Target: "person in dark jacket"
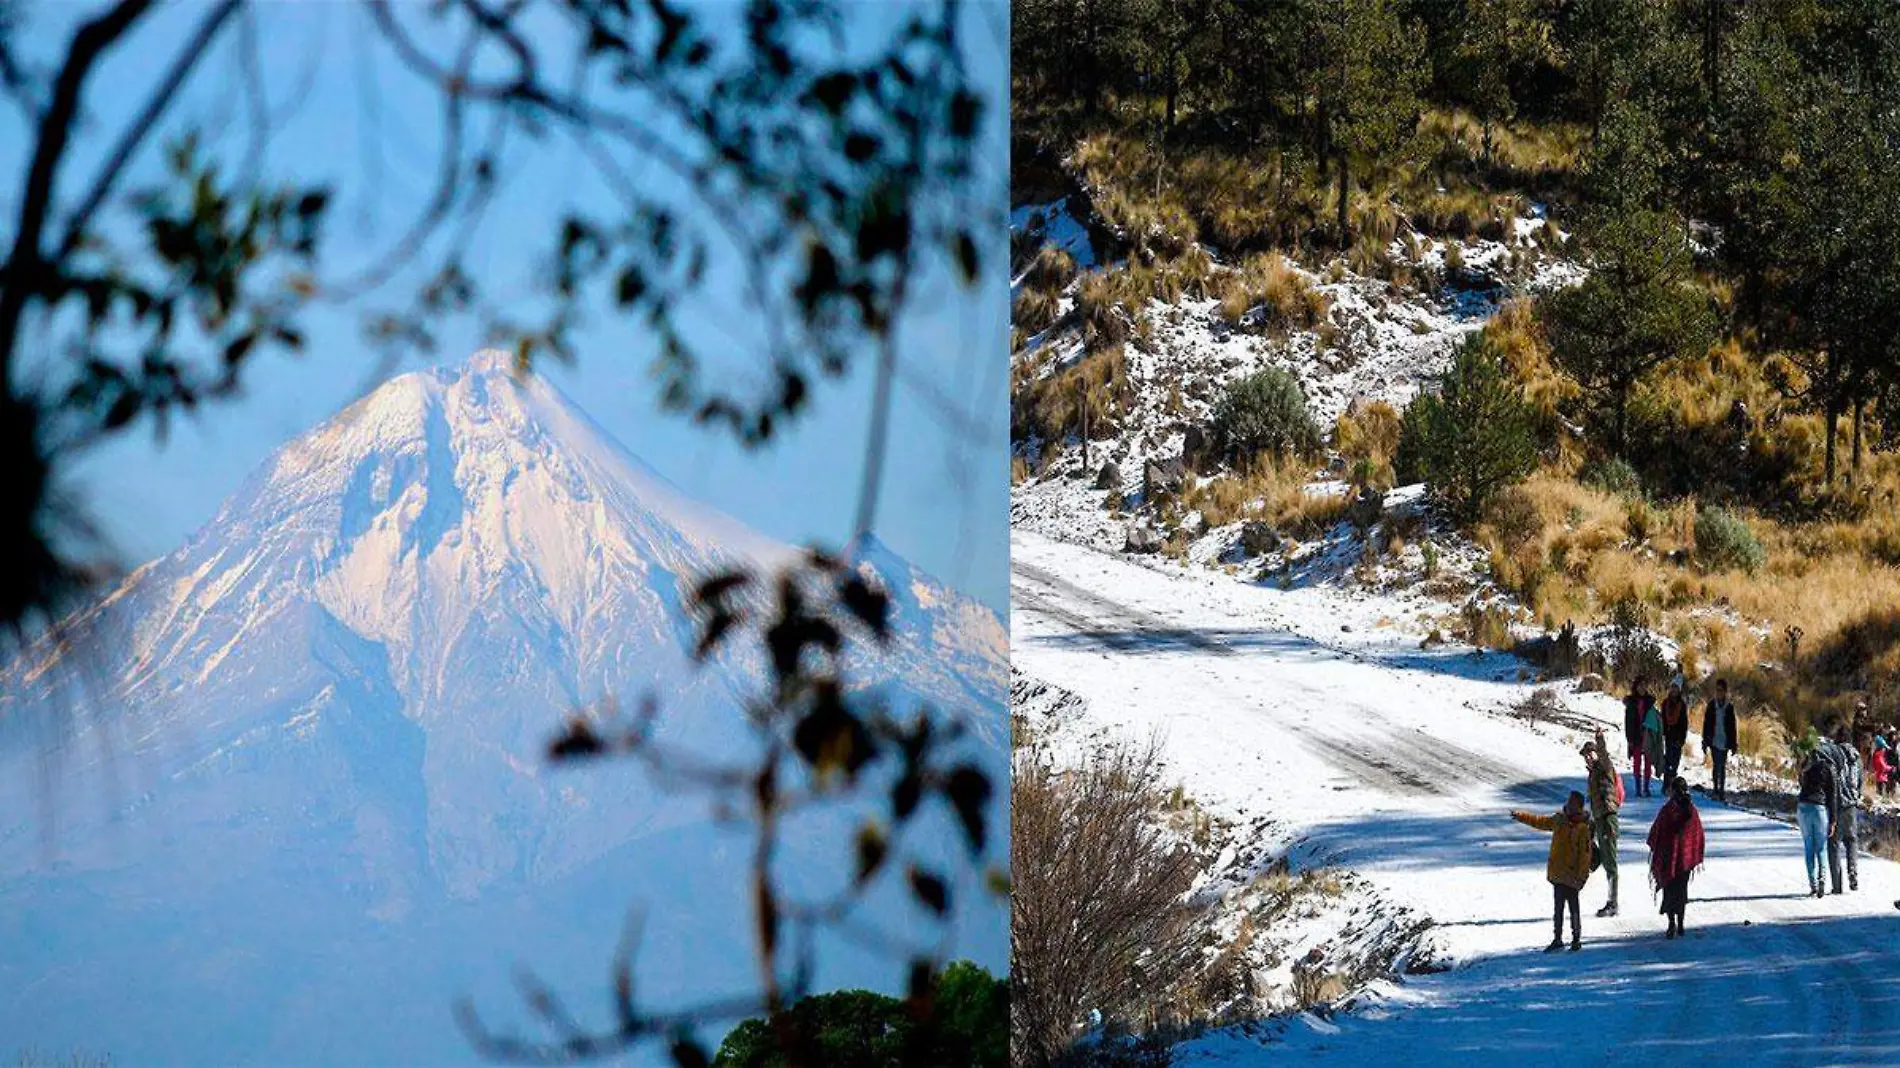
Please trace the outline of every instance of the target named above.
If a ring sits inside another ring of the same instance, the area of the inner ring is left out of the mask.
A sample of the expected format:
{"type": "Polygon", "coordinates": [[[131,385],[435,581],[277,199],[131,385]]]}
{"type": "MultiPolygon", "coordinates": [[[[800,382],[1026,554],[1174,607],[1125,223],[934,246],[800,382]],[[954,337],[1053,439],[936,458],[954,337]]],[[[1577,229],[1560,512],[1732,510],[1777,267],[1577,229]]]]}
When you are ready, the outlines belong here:
{"type": "Polygon", "coordinates": [[[1649,694],[1645,680],[1639,676],[1632,685],[1632,690],[1624,700],[1624,721],[1629,754],[1632,762],[1632,780],[1638,796],[1647,796],[1651,793],[1650,780],[1657,770],[1653,757],[1645,743],[1645,723],[1653,704],[1653,697],[1649,694]]]}
{"type": "Polygon", "coordinates": [[[1650,868],[1652,886],[1662,893],[1661,912],[1670,920],[1666,938],[1683,936],[1689,880],[1704,861],[1706,838],[1700,817],[1691,799],[1687,781],[1678,775],[1668,781],[1666,791],[1668,799],[1659,809],[1648,836],[1651,851],[1650,868]]]}
{"type": "Polygon", "coordinates": [[[1838,803],[1830,764],[1817,749],[1805,752],[1801,757],[1800,787],[1797,799],[1797,820],[1803,840],[1804,854],[1811,896],[1823,898],[1823,857],[1834,830],[1834,818],[1838,803]]]}
{"type": "Polygon", "coordinates": [[[1726,763],[1729,752],[1737,746],[1738,736],[1735,708],[1729,699],[1727,680],[1718,680],[1715,695],[1706,706],[1703,720],[1702,741],[1712,760],[1712,795],[1718,800],[1726,800],[1726,763]]]}
{"type": "Polygon", "coordinates": [[[1664,753],[1663,781],[1671,785],[1677,779],[1688,730],[1688,711],[1680,683],[1673,683],[1663,701],[1660,710],[1663,727],[1664,753]]]}
{"type": "Polygon", "coordinates": [[[1862,794],[1862,767],[1849,725],[1844,722],[1836,725],[1832,741],[1822,743],[1821,752],[1830,765],[1837,802],[1827,842],[1827,854],[1833,895],[1843,893],[1841,853],[1845,850],[1848,890],[1858,891],[1856,817],[1862,794]]]}

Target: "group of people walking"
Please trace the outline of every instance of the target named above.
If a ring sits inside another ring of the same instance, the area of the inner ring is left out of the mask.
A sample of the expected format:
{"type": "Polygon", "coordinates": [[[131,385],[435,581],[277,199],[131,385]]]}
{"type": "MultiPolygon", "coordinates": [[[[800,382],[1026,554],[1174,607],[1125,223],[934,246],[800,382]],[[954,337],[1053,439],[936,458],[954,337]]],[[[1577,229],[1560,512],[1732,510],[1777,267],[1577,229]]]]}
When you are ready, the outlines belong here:
{"type": "MultiPolygon", "coordinates": [[[[1666,786],[1677,778],[1689,727],[1688,708],[1680,681],[1672,684],[1660,705],[1649,692],[1647,681],[1638,677],[1624,703],[1624,727],[1633,774],[1639,796],[1653,796],[1652,777],[1666,786]]],[[[1727,800],[1727,758],[1738,739],[1735,709],[1729,698],[1726,680],[1719,680],[1705,712],[1700,740],[1711,759],[1712,786],[1710,794],[1718,800],[1727,800]]]]}
{"type": "Polygon", "coordinates": [[[1844,852],[1848,891],[1858,890],[1857,853],[1857,815],[1862,793],[1862,763],[1847,724],[1837,725],[1832,739],[1823,738],[1811,747],[1799,747],[1800,784],[1797,799],[1797,821],[1803,840],[1805,861],[1811,896],[1824,897],[1824,874],[1829,877],[1833,894],[1842,894],[1842,856],[1844,852]],[[1826,858],[1826,873],[1822,868],[1823,852],[1826,858]]]}
{"type": "MultiPolygon", "coordinates": [[[[1705,859],[1706,835],[1686,779],[1678,773],[1689,728],[1687,705],[1680,682],[1671,686],[1660,704],[1640,678],[1624,702],[1626,742],[1637,796],[1652,796],[1659,782],[1666,797],[1648,831],[1650,883],[1661,896],[1661,913],[1668,919],[1667,939],[1683,936],[1689,881],[1705,859]]],[[[1546,874],[1554,894],[1553,939],[1545,952],[1564,949],[1564,916],[1569,915],[1569,950],[1581,949],[1580,891],[1598,867],[1608,880],[1608,899],[1595,915],[1606,918],[1619,914],[1618,833],[1624,788],[1601,727],[1581,749],[1587,773],[1586,791],[1571,791],[1562,809],[1548,816],[1513,810],[1514,820],[1552,835],[1546,874]]],[[[1810,894],[1824,896],[1824,875],[1831,876],[1832,893],[1843,893],[1843,853],[1847,891],[1858,890],[1856,814],[1862,797],[1862,759],[1848,724],[1842,723],[1808,748],[1798,748],[1800,779],[1796,821],[1802,832],[1810,894]]],[[[1734,706],[1724,680],[1718,681],[1704,711],[1701,739],[1712,769],[1711,797],[1727,800],[1727,759],[1739,739],[1734,706]]],[[[1873,752],[1891,768],[1900,767],[1900,755],[1877,740],[1873,752]]]]}
{"type": "MultiPolygon", "coordinates": [[[[1588,795],[1572,790],[1563,809],[1548,817],[1517,810],[1510,814],[1517,821],[1553,835],[1546,872],[1554,894],[1553,937],[1545,952],[1564,949],[1564,918],[1569,914],[1569,950],[1581,950],[1580,892],[1594,869],[1602,868],[1609,883],[1609,899],[1595,914],[1599,917],[1616,916],[1619,911],[1618,835],[1624,789],[1601,730],[1580,751],[1586,766],[1588,795]]],[[[1673,762],[1665,749],[1661,760],[1671,773],[1663,780],[1667,799],[1660,808],[1646,838],[1651,852],[1649,871],[1651,885],[1662,893],[1661,913],[1668,919],[1667,939],[1683,935],[1689,880],[1703,862],[1707,839],[1685,778],[1673,773],[1673,762]]],[[[1652,792],[1649,783],[1639,780],[1643,794],[1652,792]]]]}

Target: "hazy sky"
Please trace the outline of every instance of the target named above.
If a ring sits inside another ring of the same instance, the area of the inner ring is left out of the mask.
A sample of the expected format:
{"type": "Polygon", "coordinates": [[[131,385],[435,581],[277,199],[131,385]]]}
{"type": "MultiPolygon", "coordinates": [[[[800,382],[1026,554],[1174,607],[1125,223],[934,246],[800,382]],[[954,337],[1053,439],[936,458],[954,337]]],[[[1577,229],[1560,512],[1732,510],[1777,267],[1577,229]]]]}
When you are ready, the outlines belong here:
{"type": "MultiPolygon", "coordinates": [[[[876,531],[917,565],[1005,612],[1007,599],[1007,284],[999,263],[974,290],[932,276],[901,335],[909,380],[899,388],[876,531]]],[[[328,235],[334,263],[358,262],[385,248],[429,192],[440,125],[432,97],[397,67],[356,4],[266,4],[258,23],[262,73],[277,123],[266,176],[330,182],[339,190],[328,235]]],[[[544,363],[545,374],[634,453],[687,490],[780,540],[837,544],[852,533],[871,392],[868,356],[848,381],[821,386],[814,411],[763,452],[748,452],[725,436],[660,411],[648,367],[653,348],[639,328],[602,316],[583,333],[577,369],[544,363]]],[[[309,312],[309,346],[301,361],[272,357],[253,363],[243,397],[209,407],[157,444],[147,422],[80,462],[74,487],[124,564],[135,565],[180,545],[271,450],[327,418],[373,385],[378,357],[360,338],[360,306],[309,312]]],[[[469,269],[491,286],[526,290],[563,204],[599,204],[600,191],[573,177],[586,171],[572,142],[515,140],[484,238],[472,248],[469,269]]],[[[89,125],[59,178],[67,198],[89,183],[97,161],[209,4],[186,1],[155,14],[137,37],[108,56],[86,102],[89,125]]],[[[972,70],[989,96],[981,179],[994,191],[994,229],[1003,227],[1007,184],[1007,8],[1001,0],[968,8],[964,36],[972,70]]],[[[194,122],[223,128],[217,147],[238,156],[247,136],[235,91],[241,76],[236,35],[202,63],[166,120],[167,134],[194,122]]],[[[45,70],[63,52],[81,5],[28,6],[24,38],[45,70]]],[[[19,108],[0,109],[0,168],[9,176],[0,198],[16,195],[30,130],[19,108]]],[[[850,10],[859,42],[877,40],[897,7],[867,2],[850,10]]],[[[462,360],[480,344],[474,323],[444,331],[443,362],[462,360]]],[[[121,190],[134,189],[160,165],[156,139],[145,150],[121,190]]],[[[748,354],[737,293],[731,321],[712,325],[729,333],[741,358],[748,354]]],[[[18,203],[0,202],[0,227],[10,226],[18,203]]],[[[384,306],[407,290],[384,293],[384,306]]]]}

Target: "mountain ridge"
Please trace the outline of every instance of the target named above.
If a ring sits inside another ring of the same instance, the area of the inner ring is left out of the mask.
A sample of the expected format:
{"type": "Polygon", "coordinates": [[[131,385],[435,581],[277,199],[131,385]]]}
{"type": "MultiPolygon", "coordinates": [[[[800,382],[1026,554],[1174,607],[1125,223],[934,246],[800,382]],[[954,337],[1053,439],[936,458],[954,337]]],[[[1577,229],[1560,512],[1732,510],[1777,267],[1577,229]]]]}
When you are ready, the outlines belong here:
{"type": "MultiPolygon", "coordinates": [[[[697,630],[685,607],[694,580],[734,566],[773,570],[803,554],[695,501],[628,453],[548,382],[514,377],[496,353],[457,366],[398,376],[272,454],[197,533],[74,617],[78,653],[41,650],[0,671],[0,814],[0,912],[14,909],[16,928],[0,927],[0,987],[42,991],[0,1013],[0,1030],[35,1035],[38,1015],[103,1011],[81,979],[86,968],[149,970],[168,981],[214,973],[217,954],[260,955],[253,941],[176,945],[149,909],[181,914],[310,912],[312,924],[376,942],[416,928],[449,904],[477,916],[486,902],[533,901],[540,885],[598,904],[652,842],[659,871],[736,862],[739,854],[699,856],[701,807],[656,789],[636,769],[580,774],[548,766],[545,748],[566,714],[611,700],[629,708],[649,693],[661,699],[660,737],[678,749],[736,758],[747,750],[742,707],[765,679],[762,657],[744,641],[701,664],[691,655],[697,630]],[[52,969],[26,947],[88,922],[128,943],[52,969]],[[61,822],[50,855],[36,820],[50,812],[61,822]]],[[[869,536],[844,547],[845,560],[876,575],[891,593],[893,638],[883,649],[866,642],[853,681],[891,700],[931,705],[972,721],[981,757],[1006,775],[1006,635],[996,612],[948,589],[869,536]]],[[[414,933],[418,960],[451,961],[457,953],[414,933]]],[[[223,1047],[188,1046],[183,1062],[223,1047]]]]}

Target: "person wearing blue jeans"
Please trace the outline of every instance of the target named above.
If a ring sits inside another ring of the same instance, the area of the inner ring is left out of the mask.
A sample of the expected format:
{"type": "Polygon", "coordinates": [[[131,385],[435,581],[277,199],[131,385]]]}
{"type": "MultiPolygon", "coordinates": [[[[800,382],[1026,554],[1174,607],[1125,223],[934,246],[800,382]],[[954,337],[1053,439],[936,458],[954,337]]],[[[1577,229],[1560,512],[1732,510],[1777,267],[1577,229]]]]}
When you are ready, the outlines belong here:
{"type": "Polygon", "coordinates": [[[1830,763],[1817,752],[1809,752],[1803,758],[1797,806],[1797,821],[1803,838],[1804,854],[1811,896],[1824,897],[1824,876],[1827,845],[1834,829],[1838,803],[1830,763]]]}

